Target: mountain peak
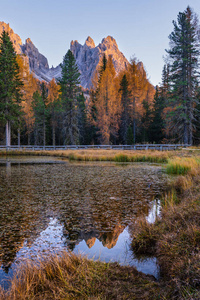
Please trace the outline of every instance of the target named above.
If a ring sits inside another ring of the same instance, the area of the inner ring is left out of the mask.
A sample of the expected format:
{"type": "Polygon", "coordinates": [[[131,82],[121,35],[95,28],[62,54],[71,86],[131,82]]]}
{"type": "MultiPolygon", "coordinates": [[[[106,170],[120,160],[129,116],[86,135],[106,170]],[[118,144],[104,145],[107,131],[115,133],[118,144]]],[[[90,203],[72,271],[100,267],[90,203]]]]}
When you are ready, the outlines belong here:
{"type": "Polygon", "coordinates": [[[95,44],[93,39],[89,36],[88,37],[85,42],[86,45],[91,48],[95,48],[95,44]]]}
{"type": "Polygon", "coordinates": [[[116,41],[112,36],[108,36],[105,38],[103,38],[101,43],[103,44],[108,43],[116,44],[117,45],[116,41]]]}
{"type": "Polygon", "coordinates": [[[15,50],[17,54],[21,54],[22,52],[21,48],[22,44],[21,37],[20,39],[19,35],[15,34],[13,30],[10,27],[9,22],[8,24],[4,22],[0,22],[0,35],[2,35],[2,32],[5,31],[8,33],[11,40],[14,46],[15,50]]]}

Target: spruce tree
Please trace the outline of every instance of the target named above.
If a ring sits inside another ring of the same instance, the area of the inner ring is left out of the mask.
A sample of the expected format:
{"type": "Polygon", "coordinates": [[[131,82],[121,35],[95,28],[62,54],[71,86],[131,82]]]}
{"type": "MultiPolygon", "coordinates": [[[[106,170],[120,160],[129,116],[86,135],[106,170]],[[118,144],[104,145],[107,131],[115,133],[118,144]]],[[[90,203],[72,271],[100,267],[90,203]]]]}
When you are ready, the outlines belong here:
{"type": "Polygon", "coordinates": [[[130,117],[130,109],[131,105],[130,100],[130,93],[128,87],[128,82],[126,74],[124,74],[120,83],[121,101],[122,110],[121,115],[121,120],[119,134],[119,139],[121,143],[126,145],[128,141],[127,139],[128,129],[130,125],[131,118],[130,117]]]}
{"type": "Polygon", "coordinates": [[[150,127],[150,142],[161,143],[164,137],[165,121],[164,123],[163,113],[165,105],[164,97],[161,90],[157,85],[156,87],[156,92],[154,98],[154,105],[152,115],[153,113],[152,123],[150,127]]]}
{"type": "Polygon", "coordinates": [[[199,31],[197,19],[189,6],[184,12],[178,14],[177,22],[173,20],[174,30],[169,36],[170,42],[170,48],[167,52],[170,58],[170,90],[169,105],[171,108],[170,115],[171,123],[170,121],[171,126],[170,130],[176,135],[178,140],[183,142],[186,144],[192,144],[193,139],[194,121],[194,109],[196,104],[195,91],[197,84],[199,60],[198,62],[200,52],[199,49],[199,31]]]}
{"type": "Polygon", "coordinates": [[[35,139],[34,143],[37,145],[38,144],[43,144],[44,147],[46,144],[46,128],[49,111],[48,112],[47,101],[47,89],[44,82],[43,81],[40,88],[40,92],[36,91],[33,96],[32,107],[32,108],[34,112],[35,124],[34,133],[35,139]]]}
{"type": "Polygon", "coordinates": [[[80,79],[79,81],[80,74],[73,54],[69,49],[64,57],[63,62],[61,65],[61,77],[59,80],[60,89],[61,93],[62,115],[62,129],[63,139],[65,144],[78,144],[79,142],[78,114],[77,98],[79,94],[79,90],[80,79]]]}
{"type": "Polygon", "coordinates": [[[17,57],[12,43],[8,34],[4,30],[0,38],[0,119],[4,126],[6,126],[6,145],[9,146],[11,145],[11,124],[16,126],[19,122],[21,114],[22,115],[20,103],[21,101],[21,93],[20,91],[22,86],[22,82],[19,77],[19,67],[17,63],[17,57]]]}
{"type": "Polygon", "coordinates": [[[79,138],[80,144],[83,145],[86,143],[86,130],[87,124],[86,111],[85,98],[82,92],[77,98],[78,116],[78,120],[79,138]]]}

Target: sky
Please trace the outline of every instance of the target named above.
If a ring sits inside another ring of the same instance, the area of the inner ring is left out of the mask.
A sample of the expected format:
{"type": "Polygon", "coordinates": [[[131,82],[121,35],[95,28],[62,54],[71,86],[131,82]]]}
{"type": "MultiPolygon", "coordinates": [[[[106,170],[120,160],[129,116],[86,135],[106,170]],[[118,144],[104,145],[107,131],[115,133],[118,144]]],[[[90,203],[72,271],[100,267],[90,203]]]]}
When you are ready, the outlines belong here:
{"type": "Polygon", "coordinates": [[[132,56],[143,62],[151,83],[157,85],[161,80],[162,69],[164,64],[163,58],[166,54],[165,49],[169,49],[169,41],[168,36],[173,30],[172,20],[177,20],[178,13],[184,11],[188,5],[200,16],[200,0],[118,0],[8,0],[0,0],[0,20],[10,24],[10,27],[21,37],[23,44],[26,38],[30,38],[34,44],[43,55],[47,57],[50,66],[56,66],[62,62],[63,58],[70,46],[71,40],[78,40],[79,43],[83,44],[88,36],[92,37],[97,46],[105,36],[110,35],[114,37],[120,49],[129,61],[132,56]]]}

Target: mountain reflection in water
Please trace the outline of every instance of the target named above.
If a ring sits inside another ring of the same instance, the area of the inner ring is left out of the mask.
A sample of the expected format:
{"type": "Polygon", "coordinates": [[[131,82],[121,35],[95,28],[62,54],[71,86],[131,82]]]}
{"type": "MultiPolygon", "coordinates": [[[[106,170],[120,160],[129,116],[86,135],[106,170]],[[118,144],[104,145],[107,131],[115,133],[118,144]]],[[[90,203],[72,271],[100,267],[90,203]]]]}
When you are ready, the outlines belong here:
{"type": "MultiPolygon", "coordinates": [[[[0,164],[0,262],[1,266],[0,279],[5,278],[11,266],[13,268],[16,262],[21,261],[29,257],[38,257],[46,251],[56,252],[62,250],[69,250],[84,253],[90,257],[99,258],[105,261],[117,261],[124,264],[134,265],[145,272],[145,267],[141,267],[130,249],[130,239],[127,227],[142,214],[148,215],[149,211],[152,211],[151,205],[152,201],[157,198],[165,188],[166,182],[166,175],[162,173],[161,168],[144,164],[117,165],[110,163],[83,163],[47,164],[48,160],[53,161],[49,158],[37,164],[37,159],[26,160],[20,159],[20,164],[15,157],[15,163],[0,164]],[[35,164],[30,164],[32,160],[35,164]]],[[[152,264],[154,260],[147,262],[147,273],[155,274],[152,264]]]]}

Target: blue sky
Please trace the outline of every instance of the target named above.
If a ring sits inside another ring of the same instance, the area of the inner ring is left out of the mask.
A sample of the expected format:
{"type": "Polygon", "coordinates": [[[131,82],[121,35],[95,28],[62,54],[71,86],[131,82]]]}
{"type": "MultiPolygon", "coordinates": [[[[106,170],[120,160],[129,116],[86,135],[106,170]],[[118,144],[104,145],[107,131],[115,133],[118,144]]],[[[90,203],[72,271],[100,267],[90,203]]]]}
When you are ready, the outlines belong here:
{"type": "Polygon", "coordinates": [[[161,74],[163,66],[163,55],[165,55],[165,49],[168,48],[169,41],[168,37],[173,29],[172,20],[176,20],[178,13],[184,11],[189,4],[199,16],[200,14],[200,0],[193,0],[189,1],[181,0],[103,0],[12,0],[7,1],[1,0],[0,20],[10,24],[15,33],[19,34],[23,42],[29,37],[41,53],[47,57],[50,66],[55,66],[62,62],[63,57],[69,48],[71,40],[77,40],[83,44],[88,36],[92,37],[97,46],[103,38],[109,35],[113,36],[116,40],[120,49],[129,61],[134,56],[143,62],[151,82],[155,85],[161,81],[161,74]]]}

